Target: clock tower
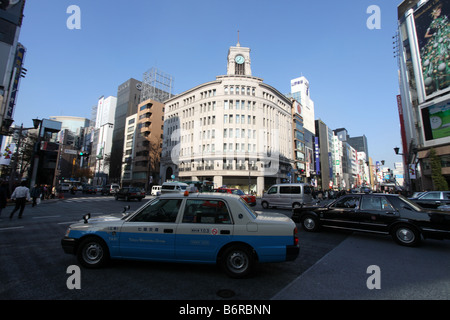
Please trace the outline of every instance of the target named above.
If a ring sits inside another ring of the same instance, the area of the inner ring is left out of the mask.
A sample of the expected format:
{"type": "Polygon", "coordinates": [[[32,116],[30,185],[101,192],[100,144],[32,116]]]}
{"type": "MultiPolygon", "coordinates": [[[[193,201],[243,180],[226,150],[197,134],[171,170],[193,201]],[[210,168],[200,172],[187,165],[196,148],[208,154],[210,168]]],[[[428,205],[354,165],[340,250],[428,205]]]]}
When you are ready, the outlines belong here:
{"type": "Polygon", "coordinates": [[[251,76],[250,48],[242,47],[240,46],[239,41],[236,46],[229,48],[228,54],[227,75],[234,75],[251,76]]]}

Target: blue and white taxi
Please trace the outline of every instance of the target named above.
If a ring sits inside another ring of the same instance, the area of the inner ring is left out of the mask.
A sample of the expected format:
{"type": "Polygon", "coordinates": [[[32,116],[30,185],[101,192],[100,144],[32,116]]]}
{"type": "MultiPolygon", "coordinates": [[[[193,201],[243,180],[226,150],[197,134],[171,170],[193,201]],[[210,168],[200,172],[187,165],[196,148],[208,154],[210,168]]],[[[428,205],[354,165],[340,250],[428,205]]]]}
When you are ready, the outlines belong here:
{"type": "Polygon", "coordinates": [[[133,213],[93,217],[85,215],[81,221],[70,226],[61,242],[65,252],[76,255],[80,264],[88,268],[102,267],[109,259],[124,259],[192,263],[219,264],[229,276],[237,278],[245,277],[252,272],[256,263],[289,261],[297,258],[299,251],[296,224],[284,214],[263,214],[254,212],[239,196],[230,194],[208,193],[186,193],[184,194],[166,194],[148,202],[133,213]]]}

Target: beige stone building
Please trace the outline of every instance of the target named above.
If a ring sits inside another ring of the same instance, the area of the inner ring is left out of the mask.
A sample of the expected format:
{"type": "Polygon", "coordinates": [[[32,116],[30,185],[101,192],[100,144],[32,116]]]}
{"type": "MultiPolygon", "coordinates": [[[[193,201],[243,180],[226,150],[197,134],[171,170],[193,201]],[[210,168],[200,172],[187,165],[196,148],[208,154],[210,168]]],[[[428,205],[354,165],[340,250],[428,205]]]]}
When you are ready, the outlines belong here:
{"type": "Polygon", "coordinates": [[[259,195],[272,184],[286,179],[292,167],[292,122],[291,101],[276,89],[264,83],[263,79],[252,76],[251,68],[250,49],[238,45],[229,48],[227,59],[227,75],[216,76],[216,80],[199,85],[165,101],[164,134],[160,173],[162,182],[173,179],[181,181],[194,180],[202,181],[206,180],[213,181],[215,188],[225,185],[232,187],[238,187],[245,191],[251,190],[259,195]]]}
{"type": "Polygon", "coordinates": [[[159,173],[160,157],[162,145],[162,139],[164,119],[164,104],[150,99],[140,103],[136,114],[126,118],[123,156],[122,179],[122,184],[137,186],[147,189],[149,185],[159,183],[160,178],[159,173]]]}

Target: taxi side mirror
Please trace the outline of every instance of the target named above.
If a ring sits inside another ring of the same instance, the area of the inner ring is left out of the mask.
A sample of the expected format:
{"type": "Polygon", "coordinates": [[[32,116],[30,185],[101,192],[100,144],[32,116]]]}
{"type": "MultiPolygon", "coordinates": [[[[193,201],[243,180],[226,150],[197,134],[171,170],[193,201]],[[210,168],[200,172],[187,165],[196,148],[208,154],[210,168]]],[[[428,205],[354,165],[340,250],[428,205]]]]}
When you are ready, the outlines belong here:
{"type": "Polygon", "coordinates": [[[89,219],[90,219],[90,213],[83,215],[83,219],[85,224],[87,224],[89,219]]]}

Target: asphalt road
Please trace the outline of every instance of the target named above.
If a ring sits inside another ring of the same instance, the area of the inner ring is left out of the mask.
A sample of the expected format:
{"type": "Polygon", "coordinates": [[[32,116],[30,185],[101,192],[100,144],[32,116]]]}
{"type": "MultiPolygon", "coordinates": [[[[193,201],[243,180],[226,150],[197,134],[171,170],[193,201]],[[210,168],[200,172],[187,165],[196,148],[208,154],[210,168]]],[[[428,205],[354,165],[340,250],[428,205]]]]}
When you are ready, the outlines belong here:
{"type": "MultiPolygon", "coordinates": [[[[299,257],[295,261],[282,263],[261,264],[253,277],[239,280],[228,278],[218,267],[207,265],[180,264],[122,261],[115,261],[108,267],[97,270],[81,269],[81,289],[69,289],[66,282],[72,273],[67,273],[68,266],[77,265],[76,257],[63,253],[60,242],[68,225],[80,219],[83,214],[89,212],[94,216],[103,213],[120,212],[124,205],[130,205],[133,211],[143,203],[116,201],[109,197],[76,195],[75,197],[67,195],[66,199],[46,201],[36,207],[27,206],[23,219],[8,220],[12,207],[5,208],[0,219],[0,299],[79,300],[217,300],[222,301],[245,300],[370,299],[448,299],[450,290],[449,255],[450,241],[427,240],[420,248],[407,248],[399,246],[389,237],[334,231],[325,231],[318,233],[308,233],[300,230],[299,237],[301,248],[299,257]],[[369,290],[366,284],[370,275],[366,269],[371,265],[379,266],[381,288],[369,290]]],[[[284,210],[285,215],[290,215],[290,210],[284,210]]]]}

